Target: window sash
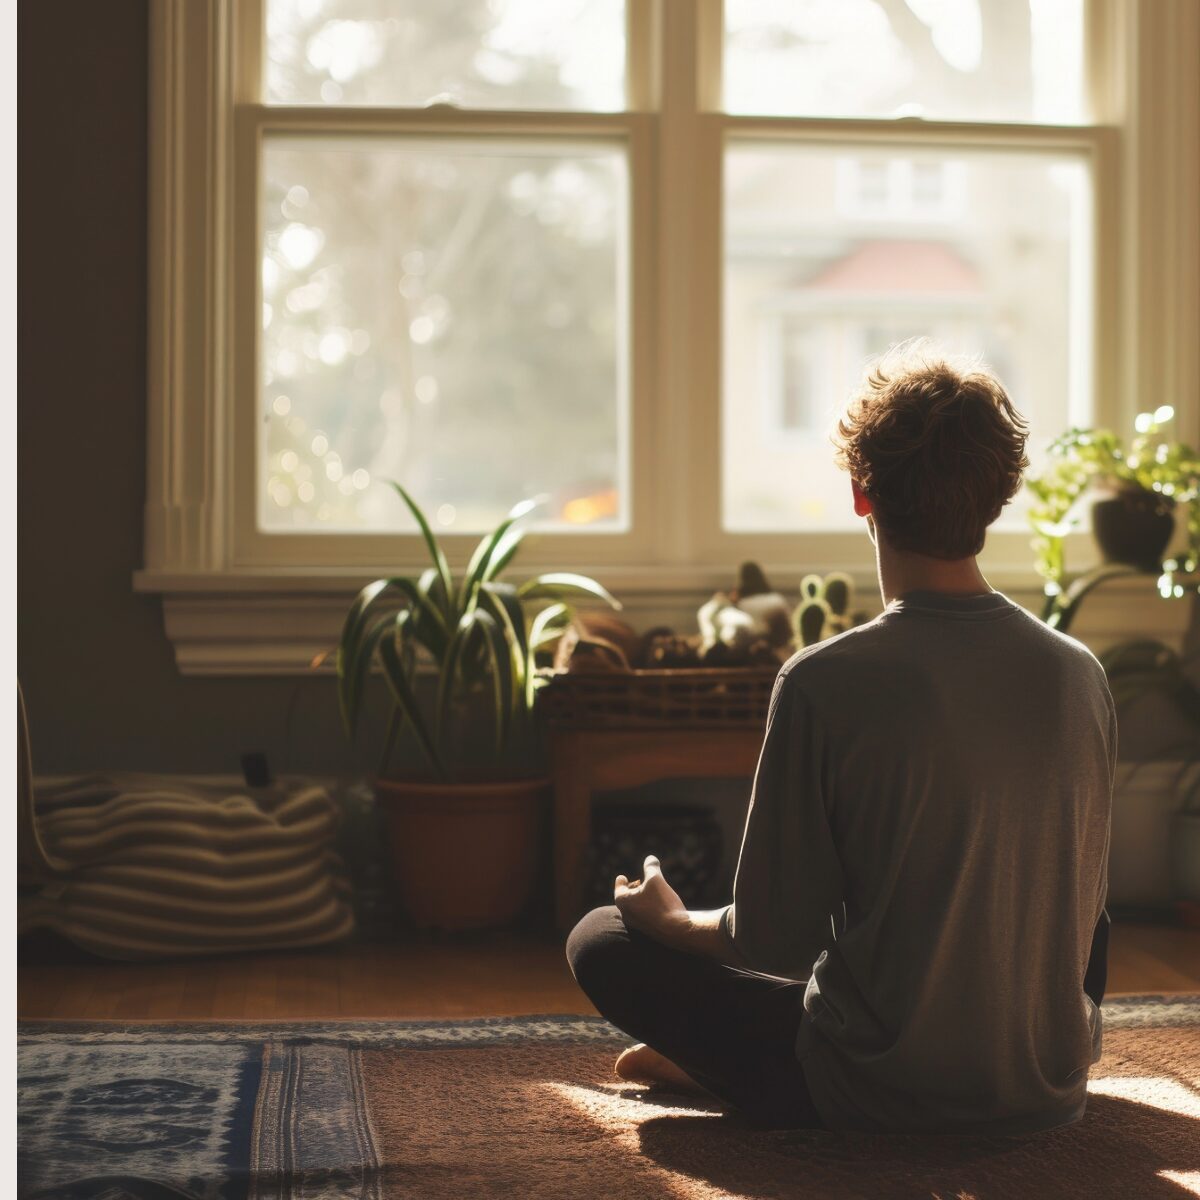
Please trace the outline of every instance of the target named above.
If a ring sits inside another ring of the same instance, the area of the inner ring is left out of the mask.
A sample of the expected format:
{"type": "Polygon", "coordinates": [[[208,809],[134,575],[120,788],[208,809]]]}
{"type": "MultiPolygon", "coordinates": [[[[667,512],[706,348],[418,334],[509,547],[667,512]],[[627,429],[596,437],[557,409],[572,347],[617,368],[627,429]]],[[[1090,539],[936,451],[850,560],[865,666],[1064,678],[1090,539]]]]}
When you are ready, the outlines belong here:
{"type": "MultiPolygon", "coordinates": [[[[659,111],[612,114],[266,105],[260,97],[262,7],[256,2],[242,7],[244,58],[235,123],[237,166],[235,277],[234,547],[238,565],[367,565],[385,562],[418,563],[425,552],[416,534],[270,534],[257,530],[259,274],[258,189],[263,138],[293,134],[471,137],[488,134],[514,138],[618,141],[628,149],[631,187],[630,530],[626,533],[540,533],[530,549],[553,560],[605,565],[715,564],[750,555],[768,562],[811,561],[842,567],[862,564],[863,543],[859,535],[824,532],[753,533],[725,531],[720,521],[721,439],[722,170],[726,145],[775,139],[793,144],[883,147],[898,154],[918,149],[1012,149],[1083,153],[1096,179],[1109,175],[1109,131],[1098,127],[729,115],[720,111],[721,4],[665,5],[653,47],[650,3],[634,0],[629,4],[629,103],[653,105],[649,84],[656,64],[662,75],[659,111]]],[[[996,531],[991,544],[1012,567],[1028,560],[1025,533],[996,531]]],[[[1094,261],[1110,235],[1111,215],[1097,186],[1094,261]]],[[[451,558],[466,558],[477,536],[451,533],[443,538],[451,558]]],[[[1116,420],[1113,396],[1095,395],[1097,417],[1116,420]]],[[[1093,364],[1092,380],[1112,378],[1093,364]]]]}
{"type": "MultiPolygon", "coordinates": [[[[679,5],[649,0],[630,0],[626,113],[267,106],[260,98],[263,0],[236,0],[232,6],[232,234],[221,272],[228,271],[233,294],[226,327],[231,353],[230,402],[216,454],[226,454],[231,499],[223,519],[230,568],[360,568],[418,563],[425,553],[416,535],[260,533],[256,527],[259,293],[259,159],[263,137],[293,134],[388,134],[618,141],[629,152],[631,239],[630,532],[621,534],[542,533],[530,540],[527,562],[641,569],[656,566],[679,573],[722,565],[750,556],[772,563],[862,567],[865,552],[859,535],[797,531],[784,534],[728,533],[721,528],[720,488],[722,243],[721,232],[722,162],[726,145],[774,139],[798,144],[884,147],[895,153],[924,148],[1016,149],[1082,153],[1091,164],[1095,196],[1092,368],[1097,419],[1121,424],[1132,416],[1133,402],[1119,400],[1113,335],[1119,178],[1114,127],[743,116],[720,112],[721,0],[679,5]]],[[[1008,568],[1028,570],[1027,534],[998,531],[992,540],[1008,568]]],[[[451,558],[464,559],[477,538],[460,534],[444,538],[451,558]]],[[[1091,21],[1089,62],[1103,61],[1105,47],[1091,21]]],[[[1092,9],[1107,7],[1111,0],[1093,0],[1092,9]]]]}

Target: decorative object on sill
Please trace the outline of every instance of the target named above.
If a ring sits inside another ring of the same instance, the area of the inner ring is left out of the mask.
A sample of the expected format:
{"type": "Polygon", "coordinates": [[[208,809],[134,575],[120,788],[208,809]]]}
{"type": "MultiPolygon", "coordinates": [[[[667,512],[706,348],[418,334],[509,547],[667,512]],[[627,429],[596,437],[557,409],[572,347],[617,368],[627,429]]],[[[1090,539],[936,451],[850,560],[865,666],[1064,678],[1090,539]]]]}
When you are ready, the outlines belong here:
{"type": "Polygon", "coordinates": [[[715,729],[755,729],[762,735],[778,665],[763,667],[728,667],[680,669],[639,669],[627,672],[585,673],[545,673],[546,686],[539,691],[538,705],[549,726],[560,728],[642,730],[680,726],[715,729]]]}
{"type": "Polygon", "coordinates": [[[501,580],[526,535],[524,519],[538,507],[537,499],[518,503],[491,533],[481,539],[461,577],[456,580],[422,510],[403,487],[392,485],[415,521],[433,564],[418,577],[382,577],[363,588],[349,610],[337,651],[338,699],[347,736],[354,739],[369,666],[379,662],[391,696],[391,714],[376,783],[376,798],[387,815],[399,899],[408,916],[420,927],[456,930],[504,925],[526,908],[537,880],[536,857],[548,790],[545,779],[529,777],[535,694],[545,679],[537,672],[538,656],[572,624],[572,600],[580,597],[619,609],[619,603],[595,580],[571,573],[543,574],[516,587],[501,580]],[[400,732],[408,731],[426,767],[423,777],[392,778],[388,770],[400,732]],[[415,672],[418,650],[431,658],[438,675],[432,710],[427,714],[418,699],[415,672]],[[471,715],[472,704],[487,711],[484,730],[471,715]],[[482,745],[486,761],[468,766],[471,752],[482,745]]]}
{"type": "Polygon", "coordinates": [[[833,572],[825,576],[810,574],[801,581],[801,601],[791,616],[797,645],[805,647],[819,643],[867,620],[865,612],[851,612],[854,594],[854,583],[850,576],[842,572],[833,572]]]}
{"type": "Polygon", "coordinates": [[[699,634],[684,636],[667,627],[655,627],[640,636],[625,622],[607,612],[577,614],[558,641],[554,664],[556,671],[571,673],[703,668],[766,667],[777,669],[793,650],[791,615],[785,597],[770,588],[759,565],[747,562],[741,566],[737,583],[729,592],[717,592],[698,612],[699,634]]]}
{"type": "Polygon", "coordinates": [[[178,777],[127,774],[84,778],[35,792],[30,782],[27,730],[19,696],[18,734],[19,858],[24,866],[18,912],[19,932],[47,929],[96,955],[119,960],[144,960],[328,944],[349,936],[355,928],[348,883],[332,845],[338,813],[328,793],[320,787],[278,784],[235,791],[197,784],[178,777]]]}
{"type": "Polygon", "coordinates": [[[674,669],[697,668],[701,666],[698,639],[685,637],[676,634],[670,628],[659,627],[649,631],[646,635],[644,661],[645,666],[650,669],[674,669]]]}
{"type": "Polygon", "coordinates": [[[562,671],[625,671],[636,665],[641,653],[642,640],[632,627],[612,614],[604,612],[578,612],[556,643],[554,658],[554,669],[562,671]]]}
{"type": "Polygon", "coordinates": [[[782,595],[771,588],[761,567],[754,562],[745,562],[739,569],[737,584],[729,593],[718,592],[698,610],[697,618],[700,634],[698,657],[705,666],[780,665],[792,650],[792,632],[788,604],[782,595]]]}
{"type": "Polygon", "coordinates": [[[722,898],[715,893],[723,850],[721,825],[710,808],[700,805],[609,802],[596,804],[592,811],[592,826],[588,858],[588,902],[591,907],[611,903],[614,877],[622,872],[630,878],[639,878],[647,847],[662,847],[658,852],[664,873],[688,908],[714,908],[722,898]]]}
{"type": "Polygon", "coordinates": [[[1190,590],[1200,590],[1200,457],[1190,445],[1167,440],[1160,431],[1174,418],[1173,408],[1164,404],[1152,412],[1140,413],[1135,420],[1135,436],[1127,448],[1111,430],[1072,428],[1050,444],[1050,462],[1040,475],[1026,477],[1026,485],[1035,497],[1028,514],[1034,531],[1035,564],[1050,602],[1065,589],[1065,537],[1077,526],[1079,506],[1086,494],[1099,494],[1092,508],[1093,533],[1106,564],[1120,564],[1159,575],[1159,591],[1165,597],[1180,597],[1190,590]],[[1188,540],[1183,555],[1163,561],[1182,507],[1188,540]]]}

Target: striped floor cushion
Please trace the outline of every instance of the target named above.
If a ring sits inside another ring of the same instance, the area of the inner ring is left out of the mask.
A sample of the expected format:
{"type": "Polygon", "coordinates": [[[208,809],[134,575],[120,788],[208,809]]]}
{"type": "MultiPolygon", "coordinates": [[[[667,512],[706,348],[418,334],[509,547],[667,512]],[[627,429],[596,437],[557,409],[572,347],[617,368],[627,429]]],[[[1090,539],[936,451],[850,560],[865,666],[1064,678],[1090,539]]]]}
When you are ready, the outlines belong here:
{"type": "Polygon", "coordinates": [[[37,791],[37,827],[51,860],[68,868],[20,903],[20,929],[48,928],[97,955],[129,960],[320,944],[344,938],[354,929],[350,890],[340,861],[331,848],[338,812],[326,789],[314,786],[223,789],[167,777],[130,775],[83,779],[37,791]]]}

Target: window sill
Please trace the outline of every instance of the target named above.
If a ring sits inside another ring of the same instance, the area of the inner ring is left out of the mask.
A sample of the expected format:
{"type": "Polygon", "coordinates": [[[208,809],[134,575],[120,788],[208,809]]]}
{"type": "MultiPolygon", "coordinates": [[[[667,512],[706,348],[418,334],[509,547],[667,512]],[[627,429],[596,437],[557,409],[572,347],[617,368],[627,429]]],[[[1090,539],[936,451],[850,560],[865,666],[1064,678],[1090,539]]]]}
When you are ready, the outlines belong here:
{"type": "MultiPolygon", "coordinates": [[[[355,592],[377,575],[370,571],[293,569],[220,572],[137,572],[133,578],[136,592],[162,596],[165,633],[173,644],[177,667],[184,676],[262,676],[306,674],[314,658],[334,647],[347,608],[355,592]]],[[[1160,599],[1149,576],[1109,580],[1088,598],[1071,632],[1096,651],[1134,637],[1154,638],[1179,648],[1187,631],[1195,601],[1160,599]]],[[[730,572],[712,568],[601,568],[593,573],[623,601],[622,617],[640,631],[663,624],[687,632],[695,629],[695,610],[716,591],[731,586],[730,572]]],[[[987,575],[994,586],[1035,613],[1041,605],[1040,583],[1027,571],[990,570],[987,575]]],[[[858,606],[873,617],[881,606],[874,574],[855,573],[858,606]]],[[[797,596],[800,578],[809,572],[767,568],[768,578],[789,597],[797,596]]]]}

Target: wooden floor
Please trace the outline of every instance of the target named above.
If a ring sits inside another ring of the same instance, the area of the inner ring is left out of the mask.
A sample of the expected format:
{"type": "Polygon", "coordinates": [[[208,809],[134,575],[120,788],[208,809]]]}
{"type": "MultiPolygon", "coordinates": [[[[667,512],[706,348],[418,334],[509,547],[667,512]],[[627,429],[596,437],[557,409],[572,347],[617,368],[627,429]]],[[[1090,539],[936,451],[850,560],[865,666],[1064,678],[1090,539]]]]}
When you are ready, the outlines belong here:
{"type": "MultiPolygon", "coordinates": [[[[139,1021],[187,1020],[398,1018],[444,1018],[531,1013],[584,1013],[594,1011],[572,981],[563,956],[561,939],[512,934],[471,940],[410,940],[389,944],[362,944],[305,953],[280,953],[171,964],[140,965],[85,962],[23,964],[18,973],[18,1018],[139,1021]]],[[[1200,991],[1200,930],[1137,924],[1114,924],[1110,943],[1109,994],[1200,991]]]]}

